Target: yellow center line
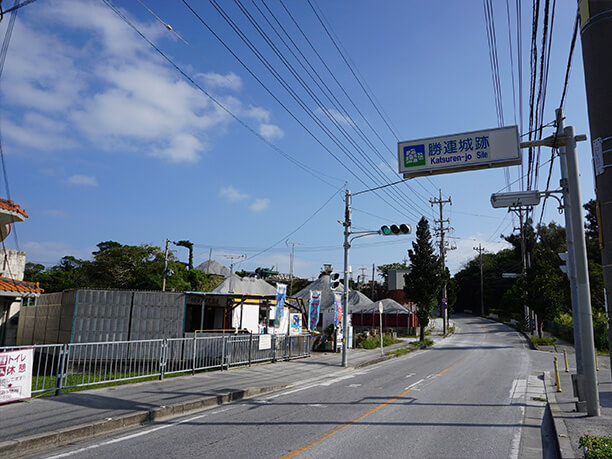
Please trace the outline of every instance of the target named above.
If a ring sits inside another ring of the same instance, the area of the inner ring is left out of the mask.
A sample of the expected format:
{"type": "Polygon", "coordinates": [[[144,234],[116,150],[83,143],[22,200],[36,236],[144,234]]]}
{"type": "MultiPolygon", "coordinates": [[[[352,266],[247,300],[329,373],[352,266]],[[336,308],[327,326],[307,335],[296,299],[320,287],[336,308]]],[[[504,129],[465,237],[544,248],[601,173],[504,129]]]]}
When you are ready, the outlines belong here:
{"type": "Polygon", "coordinates": [[[337,427],[328,433],[305,445],[282,456],[280,459],[285,459],[292,458],[298,455],[312,447],[317,445],[339,432],[361,420],[385,406],[397,400],[403,396],[411,392],[413,390],[409,389],[392,398],[391,398],[366,412],[360,416],[337,427]]]}
{"type": "MultiPolygon", "coordinates": [[[[321,443],[339,432],[356,423],[387,405],[392,403],[412,391],[412,389],[407,389],[398,395],[389,399],[364,413],[360,416],[341,425],[335,428],[326,434],[321,436],[309,443],[282,456],[280,459],[287,459],[292,458],[321,443]]],[[[442,374],[454,367],[467,358],[469,354],[460,359],[450,366],[439,372],[438,375],[442,374]]]]}

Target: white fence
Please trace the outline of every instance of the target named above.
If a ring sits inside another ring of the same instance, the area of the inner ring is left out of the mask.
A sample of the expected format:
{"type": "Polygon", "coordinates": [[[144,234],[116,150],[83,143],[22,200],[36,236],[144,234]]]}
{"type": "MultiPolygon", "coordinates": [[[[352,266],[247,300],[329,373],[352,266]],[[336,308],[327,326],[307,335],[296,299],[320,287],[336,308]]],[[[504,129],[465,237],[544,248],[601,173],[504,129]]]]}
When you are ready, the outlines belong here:
{"type": "Polygon", "coordinates": [[[34,366],[32,378],[32,393],[54,392],[58,394],[65,389],[126,381],[157,378],[161,379],[168,374],[189,373],[193,374],[197,371],[215,369],[228,369],[233,366],[243,366],[258,362],[286,360],[310,356],[311,336],[307,334],[290,336],[286,335],[226,334],[225,335],[147,340],[38,345],[0,348],[0,352],[28,348],[34,348],[34,366]]]}

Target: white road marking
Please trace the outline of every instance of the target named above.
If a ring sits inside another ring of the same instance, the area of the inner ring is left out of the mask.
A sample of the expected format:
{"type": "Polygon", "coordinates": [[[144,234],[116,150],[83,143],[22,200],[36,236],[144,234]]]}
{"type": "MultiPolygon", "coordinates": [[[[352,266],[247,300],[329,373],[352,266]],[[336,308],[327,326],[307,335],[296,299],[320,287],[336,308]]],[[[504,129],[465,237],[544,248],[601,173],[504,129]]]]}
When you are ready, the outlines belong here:
{"type": "Polygon", "coordinates": [[[351,384],[345,387],[354,388],[359,387],[363,384],[351,384]]]}
{"type": "Polygon", "coordinates": [[[306,406],[315,407],[326,407],[326,405],[322,404],[309,404],[306,406]]]}
{"type": "Polygon", "coordinates": [[[213,414],[217,414],[223,412],[228,411],[232,408],[230,407],[227,408],[219,409],[212,412],[210,413],[213,414]]]}
{"type": "Polygon", "coordinates": [[[510,390],[509,395],[510,399],[520,399],[525,395],[527,387],[527,380],[523,379],[515,379],[510,390]]]}
{"type": "MultiPolygon", "coordinates": [[[[518,459],[520,451],[520,445],[522,433],[522,426],[517,427],[512,440],[510,452],[509,457],[511,459],[518,459]]],[[[521,425],[524,419],[525,411],[525,406],[520,406],[520,413],[521,425]]]]}
{"type": "Polygon", "coordinates": [[[415,387],[417,385],[423,382],[424,380],[425,379],[420,379],[420,380],[416,382],[405,388],[405,390],[411,389],[415,387]]]}
{"type": "Polygon", "coordinates": [[[117,443],[150,434],[164,429],[200,419],[208,416],[209,412],[205,414],[199,415],[194,417],[173,423],[160,426],[140,432],[139,432],[122,437],[98,443],[93,445],[50,457],[47,459],[56,459],[70,456],[104,446],[117,443]]]}
{"type": "Polygon", "coordinates": [[[320,384],[316,383],[313,383],[315,384],[306,385],[306,386],[299,387],[295,389],[279,393],[266,398],[266,400],[270,400],[281,396],[290,394],[294,393],[314,387],[320,384]]]}
{"type": "Polygon", "coordinates": [[[406,378],[409,378],[415,375],[415,373],[411,373],[407,375],[406,374],[406,378]]]}
{"type": "Polygon", "coordinates": [[[321,386],[329,386],[337,382],[341,382],[340,381],[352,378],[356,375],[352,374],[351,375],[347,375],[336,378],[319,384],[321,386]]]}

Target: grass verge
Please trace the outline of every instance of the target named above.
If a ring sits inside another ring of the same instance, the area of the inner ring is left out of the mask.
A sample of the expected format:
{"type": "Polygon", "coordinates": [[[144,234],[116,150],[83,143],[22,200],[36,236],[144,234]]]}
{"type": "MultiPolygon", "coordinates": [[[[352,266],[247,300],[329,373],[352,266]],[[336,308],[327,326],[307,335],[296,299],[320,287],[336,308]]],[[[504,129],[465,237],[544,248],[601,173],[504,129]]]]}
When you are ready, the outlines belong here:
{"type": "Polygon", "coordinates": [[[534,336],[531,336],[530,338],[532,342],[536,347],[539,346],[547,346],[554,345],[554,344],[557,340],[557,338],[553,337],[542,337],[542,338],[534,336]]]}
{"type": "Polygon", "coordinates": [[[585,459],[597,459],[612,458],[612,437],[598,437],[586,434],[579,439],[579,446],[586,448],[585,455],[585,459]]]}

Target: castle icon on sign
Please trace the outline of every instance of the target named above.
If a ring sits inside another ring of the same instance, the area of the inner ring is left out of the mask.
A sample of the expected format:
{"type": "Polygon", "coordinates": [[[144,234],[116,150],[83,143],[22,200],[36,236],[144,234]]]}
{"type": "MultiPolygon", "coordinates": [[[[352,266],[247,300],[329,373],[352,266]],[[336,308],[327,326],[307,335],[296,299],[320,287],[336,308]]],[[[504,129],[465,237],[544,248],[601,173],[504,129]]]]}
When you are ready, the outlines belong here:
{"type": "Polygon", "coordinates": [[[404,167],[409,167],[420,166],[425,165],[425,144],[419,145],[413,145],[404,147],[404,167]]]}

